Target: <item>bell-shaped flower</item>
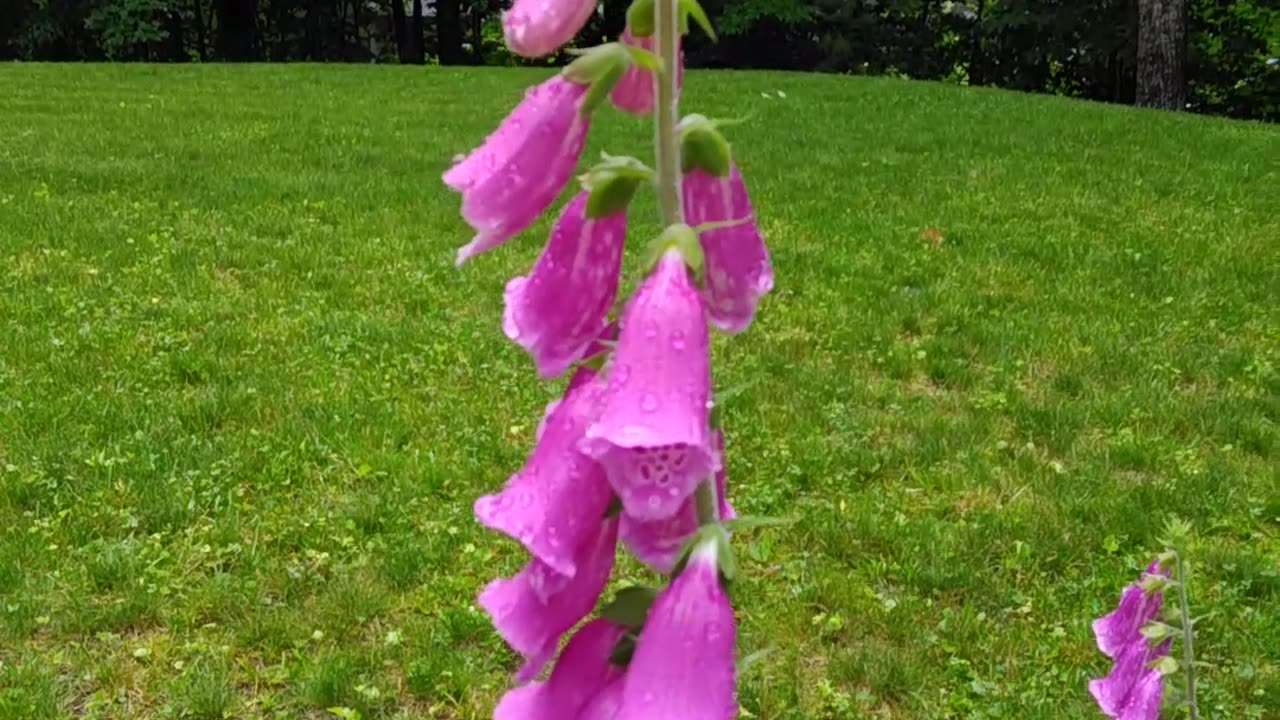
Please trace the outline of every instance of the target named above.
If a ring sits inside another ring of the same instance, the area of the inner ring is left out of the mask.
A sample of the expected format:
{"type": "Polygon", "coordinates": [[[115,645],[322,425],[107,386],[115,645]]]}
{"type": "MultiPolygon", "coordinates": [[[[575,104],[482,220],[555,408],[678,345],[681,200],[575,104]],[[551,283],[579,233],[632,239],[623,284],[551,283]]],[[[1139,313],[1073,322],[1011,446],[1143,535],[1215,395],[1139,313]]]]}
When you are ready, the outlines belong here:
{"type": "Polygon", "coordinates": [[[523,57],[534,58],[551,54],[572,40],[580,31],[597,7],[597,0],[515,0],[510,9],[503,13],[502,20],[507,47],[514,53],[523,57]]]}
{"type": "Polygon", "coordinates": [[[628,52],[615,43],[592,49],[569,65],[561,73],[528,90],[520,103],[481,145],[455,163],[442,177],[446,185],[462,194],[462,215],[477,233],[471,242],[458,251],[457,263],[509,240],[533,222],[555,199],[571,178],[588,134],[591,115],[624,72],[631,59],[628,52]]]}
{"type": "MultiPolygon", "coordinates": [[[[639,115],[647,114],[653,112],[656,89],[654,71],[639,63],[633,62],[613,89],[610,98],[614,106],[623,111],[639,115]]],[[[655,36],[637,37],[631,34],[630,30],[625,30],[620,40],[622,44],[636,47],[652,54],[655,50],[655,36]]],[[[678,90],[682,85],[684,72],[683,53],[680,52],[678,65],[676,69],[676,86],[678,90]]]]}
{"type": "Polygon", "coordinates": [[[586,84],[576,82],[561,74],[531,88],[517,107],[483,143],[444,174],[445,184],[462,193],[462,215],[477,233],[472,241],[458,251],[457,260],[460,264],[470,257],[505,242],[526,228],[549,206],[570,179],[586,140],[590,124],[590,116],[581,112],[580,103],[588,88],[586,84]]]}
{"type": "Polygon", "coordinates": [[[574,720],[592,700],[623,675],[623,668],[610,662],[612,653],[625,628],[599,617],[583,625],[572,637],[560,653],[547,680],[512,689],[503,696],[494,711],[494,720],[574,720]]]}
{"type": "Polygon", "coordinates": [[[491,617],[497,631],[510,646],[526,658],[526,662],[517,675],[517,681],[526,682],[536,676],[554,654],[560,637],[592,611],[608,579],[614,562],[617,531],[617,517],[604,520],[595,533],[585,538],[574,553],[573,562],[576,571],[571,578],[557,573],[535,557],[515,577],[493,580],[480,594],[478,603],[491,617]]]}
{"type": "Polygon", "coordinates": [[[620,676],[602,688],[584,707],[575,720],[616,720],[621,707],[622,695],[624,687],[625,676],[620,676]]]}
{"type": "Polygon", "coordinates": [[[1159,615],[1162,605],[1162,593],[1158,590],[1148,591],[1141,585],[1149,577],[1168,578],[1169,572],[1158,559],[1152,562],[1138,582],[1129,585],[1122,591],[1119,602],[1115,610],[1095,620],[1092,625],[1098,647],[1107,657],[1115,658],[1127,647],[1144,639],[1140,633],[1143,627],[1159,615]]]}
{"type": "Polygon", "coordinates": [[[676,514],[699,482],[716,471],[714,453],[709,441],[708,406],[710,380],[708,336],[704,307],[680,250],[673,247],[664,251],[656,266],[628,302],[622,316],[619,339],[608,370],[608,390],[600,418],[587,432],[580,449],[600,462],[626,513],[639,520],[659,520],[676,514]]]}
{"type": "Polygon", "coordinates": [[[704,254],[704,294],[711,322],[727,333],[739,333],[750,325],[760,298],[772,289],[774,280],[769,254],[755,218],[744,181],[730,154],[728,145],[709,119],[691,115],[681,123],[682,143],[685,155],[685,172],[682,185],[683,205],[687,223],[699,229],[699,240],[704,254]]]}
{"type": "Polygon", "coordinates": [[[735,677],[735,633],[733,611],[721,582],[716,542],[704,542],[693,549],[685,568],[656,598],[648,613],[625,676],[621,706],[616,720],[733,720],[737,711],[734,693],[735,677]]]}
{"type": "Polygon", "coordinates": [[[522,542],[532,555],[559,575],[573,577],[577,571],[575,556],[583,542],[596,536],[612,496],[612,491],[601,466],[578,451],[577,444],[597,415],[606,384],[593,370],[584,367],[575,373],[562,399],[549,405],[540,426],[535,447],[525,465],[509,479],[501,493],[480,497],[474,504],[475,516],[482,525],[506,534],[522,542]]]}
{"type": "Polygon", "coordinates": [[[1168,654],[1171,641],[1165,640],[1153,648],[1143,637],[1125,646],[1115,657],[1115,662],[1110,673],[1103,678],[1090,680],[1088,687],[1090,692],[1105,715],[1116,720],[1158,720],[1163,690],[1163,674],[1158,668],[1150,667],[1153,663],[1168,654]]]}
{"type": "MultiPolygon", "coordinates": [[[[633,518],[624,512],[620,519],[619,538],[623,545],[641,561],[659,573],[670,574],[686,541],[698,528],[695,499],[690,496],[678,512],[667,519],[644,521],[633,518]]],[[[719,501],[719,514],[722,521],[734,518],[736,514],[726,497],[726,480],[723,459],[723,433],[718,430],[712,433],[713,446],[716,452],[718,469],[715,476],[717,494],[719,501]]]]}
{"type": "Polygon", "coordinates": [[[587,175],[588,189],[578,194],[562,211],[539,258],[529,274],[511,279],[505,288],[504,332],[531,354],[541,377],[556,377],[585,354],[601,334],[616,298],[625,241],[626,208],[638,184],[652,174],[646,167],[628,158],[611,158],[587,175]]]}

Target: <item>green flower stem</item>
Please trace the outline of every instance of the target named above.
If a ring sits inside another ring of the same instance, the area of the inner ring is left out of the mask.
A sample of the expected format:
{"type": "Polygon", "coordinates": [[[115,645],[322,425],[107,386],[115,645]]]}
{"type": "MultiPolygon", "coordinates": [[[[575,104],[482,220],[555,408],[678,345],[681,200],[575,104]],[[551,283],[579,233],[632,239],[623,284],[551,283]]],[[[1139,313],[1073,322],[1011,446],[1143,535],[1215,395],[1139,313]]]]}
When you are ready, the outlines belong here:
{"type": "Polygon", "coordinates": [[[1183,669],[1185,673],[1185,690],[1190,720],[1198,720],[1198,706],[1196,696],[1194,672],[1193,625],[1190,615],[1187,598],[1185,569],[1180,553],[1175,553],[1175,558],[1177,571],[1179,600],[1183,638],[1183,669]]]}
{"type": "MultiPolygon", "coordinates": [[[[656,96],[654,118],[656,142],[656,158],[658,193],[663,225],[667,227],[683,223],[681,184],[681,159],[676,127],[679,119],[678,96],[676,81],[679,64],[679,0],[657,0],[655,10],[655,45],[663,67],[656,75],[656,96]]],[[[719,524],[718,502],[713,478],[707,478],[700,483],[695,492],[695,504],[699,526],[719,524]]]]}

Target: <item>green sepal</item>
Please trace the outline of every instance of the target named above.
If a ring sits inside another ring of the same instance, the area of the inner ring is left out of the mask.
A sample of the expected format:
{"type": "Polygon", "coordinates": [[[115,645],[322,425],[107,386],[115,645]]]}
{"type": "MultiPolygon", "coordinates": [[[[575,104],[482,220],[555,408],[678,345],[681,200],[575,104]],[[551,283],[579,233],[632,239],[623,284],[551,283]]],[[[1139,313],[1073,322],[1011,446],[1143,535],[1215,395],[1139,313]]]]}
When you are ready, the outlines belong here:
{"type": "Polygon", "coordinates": [[[658,590],[647,586],[637,585],[620,589],[612,600],[599,611],[601,616],[617,624],[625,626],[637,632],[643,627],[649,610],[657,595],[658,590]]]}
{"type": "Polygon", "coordinates": [[[680,253],[688,267],[700,281],[704,263],[704,258],[697,234],[692,228],[684,224],[677,224],[669,227],[648,245],[644,267],[646,274],[652,271],[667,250],[675,249],[680,253]]]}
{"type": "Polygon", "coordinates": [[[695,550],[708,543],[714,544],[719,576],[723,585],[732,584],[737,575],[737,566],[727,533],[723,527],[719,524],[702,526],[686,540],[679,554],[671,577],[675,577],[683,572],[695,550]]]}
{"type": "Polygon", "coordinates": [[[635,0],[627,10],[626,18],[627,28],[631,35],[635,37],[648,37],[653,35],[656,29],[656,23],[655,18],[656,8],[654,0],[635,0]]]}
{"type": "Polygon", "coordinates": [[[688,33],[688,20],[691,16],[694,21],[713,42],[717,42],[718,38],[707,14],[697,0],[679,0],[679,7],[682,33],[688,33]]]}
{"type": "Polygon", "coordinates": [[[1166,623],[1158,622],[1149,622],[1140,629],[1140,634],[1150,642],[1155,643],[1176,635],[1180,630],[1166,623]]]}
{"type": "Polygon", "coordinates": [[[682,171],[686,173],[694,169],[701,169],[715,177],[724,177],[730,174],[732,159],[729,143],[719,131],[716,123],[702,115],[695,114],[684,117],[677,127],[681,144],[682,171]]]}
{"type": "Polygon", "coordinates": [[[630,632],[624,632],[616,642],[610,654],[609,659],[610,663],[618,666],[625,667],[629,664],[634,654],[637,639],[635,635],[630,632]]]}
{"type": "Polygon", "coordinates": [[[1139,584],[1144,593],[1149,595],[1153,593],[1161,591],[1170,584],[1170,580],[1162,575],[1151,573],[1153,574],[1146,574],[1141,580],[1139,584]]]}
{"type": "Polygon", "coordinates": [[[590,86],[580,103],[580,114],[590,115],[604,102],[631,63],[632,54],[622,44],[614,42],[601,45],[586,50],[563,70],[562,74],[572,81],[590,86]]]}
{"type": "Polygon", "coordinates": [[[1180,668],[1179,662],[1170,656],[1166,655],[1147,664],[1149,668],[1158,670],[1164,676],[1172,675],[1178,672],[1180,668]]]}
{"type": "Polygon", "coordinates": [[[664,68],[663,60],[656,54],[640,46],[627,44],[623,43],[630,56],[633,64],[644,69],[656,72],[662,72],[664,68]]]}
{"type": "Polygon", "coordinates": [[[603,161],[579,178],[585,189],[589,192],[585,212],[587,219],[595,219],[626,209],[640,184],[651,181],[654,176],[653,171],[635,158],[603,154],[603,161]]]}
{"type": "Polygon", "coordinates": [[[796,523],[796,518],[778,518],[763,516],[739,516],[724,522],[726,529],[731,532],[770,527],[784,527],[796,523]]]}

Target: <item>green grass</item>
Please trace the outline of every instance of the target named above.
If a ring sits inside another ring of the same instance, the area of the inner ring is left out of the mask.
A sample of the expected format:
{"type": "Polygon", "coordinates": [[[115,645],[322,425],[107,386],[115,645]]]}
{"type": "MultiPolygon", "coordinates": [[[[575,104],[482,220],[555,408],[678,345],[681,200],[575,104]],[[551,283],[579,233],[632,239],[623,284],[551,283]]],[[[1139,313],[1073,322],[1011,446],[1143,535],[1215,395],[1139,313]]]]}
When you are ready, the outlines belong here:
{"type": "MultiPolygon", "coordinates": [[[[0,65],[0,657],[0,718],[320,718],[337,705],[377,718],[484,718],[516,663],[470,601],[486,579],[519,566],[519,549],[473,524],[470,503],[520,464],[552,388],[536,383],[528,359],[499,332],[501,286],[535,257],[547,224],[456,271],[452,251],[469,237],[438,177],[451,156],[478,142],[538,72],[377,67],[194,67],[0,65]]],[[[744,678],[740,701],[752,718],[811,720],[854,718],[1098,718],[1083,685],[1106,668],[1088,628],[1151,555],[1171,513],[1194,523],[1192,589],[1206,718],[1280,717],[1280,165],[1280,129],[1267,126],[905,81],[778,74],[692,72],[687,108],[720,117],[752,116],[730,131],[775,257],[779,285],[747,336],[716,341],[717,382],[757,384],[726,408],[732,497],[741,513],[799,516],[795,525],[738,534],[744,579],[735,590],[743,649],[776,648],[744,678]]],[[[589,151],[641,152],[650,133],[642,121],[607,112],[599,119],[589,151]]],[[[632,223],[637,247],[654,231],[649,197],[632,223]]]]}

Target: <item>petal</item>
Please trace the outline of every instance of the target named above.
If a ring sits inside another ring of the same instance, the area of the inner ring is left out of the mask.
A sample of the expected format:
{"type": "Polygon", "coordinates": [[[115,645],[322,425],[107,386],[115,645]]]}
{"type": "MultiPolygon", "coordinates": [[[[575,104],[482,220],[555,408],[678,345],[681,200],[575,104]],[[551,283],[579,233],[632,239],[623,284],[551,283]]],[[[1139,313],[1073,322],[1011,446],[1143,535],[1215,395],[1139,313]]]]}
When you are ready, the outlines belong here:
{"type": "Polygon", "coordinates": [[[494,710],[494,720],[561,720],[574,717],[607,686],[622,677],[623,669],[609,661],[617,641],[625,629],[604,619],[596,619],[586,624],[574,634],[557,659],[549,678],[545,682],[535,683],[514,689],[505,694],[494,710]]]}
{"type": "Polygon", "coordinates": [[[715,472],[714,456],[708,440],[708,401],[710,380],[707,325],[701,301],[678,252],[668,251],[628,304],[622,318],[619,340],[609,370],[607,398],[599,421],[589,428],[580,448],[603,465],[608,478],[628,514],[642,521],[669,518],[682,507],[698,482],[715,472]]]}
{"type": "Polygon", "coordinates": [[[529,275],[513,278],[506,287],[503,327],[506,335],[526,349],[533,357],[539,373],[544,379],[557,376],[582,357],[589,346],[600,336],[616,297],[625,240],[626,214],[620,211],[601,218],[590,219],[585,216],[588,192],[581,192],[563,209],[540,256],[529,275]]]}
{"type": "Polygon", "coordinates": [[[658,595],[649,613],[625,677],[621,710],[617,720],[733,720],[737,710],[734,694],[735,672],[735,632],[732,608],[719,580],[714,543],[706,543],[695,550],[685,570],[658,595]]]}
{"type": "MultiPolygon", "coordinates": [[[[641,561],[659,573],[670,574],[686,539],[698,529],[695,498],[690,497],[676,514],[667,519],[648,521],[638,520],[624,513],[620,519],[619,536],[622,543],[641,561]]],[[[736,515],[726,496],[725,472],[722,461],[717,461],[719,468],[715,476],[720,508],[720,519],[725,520],[732,519],[736,515]]],[[[723,452],[723,434],[716,430],[713,434],[713,444],[718,456],[723,452]]]]}
{"type": "MultiPolygon", "coordinates": [[[[633,62],[611,92],[610,98],[615,107],[632,114],[643,115],[653,111],[656,88],[654,72],[633,62]]],[[[622,35],[621,42],[653,52],[655,36],[636,38],[627,30],[622,35]]],[[[677,69],[677,88],[681,86],[683,81],[684,65],[683,53],[681,53],[679,65],[677,69]]]]}
{"type": "Polygon", "coordinates": [[[1130,694],[1128,701],[1118,716],[1119,720],[1159,720],[1163,689],[1163,676],[1158,670],[1148,670],[1137,683],[1130,694]]]}
{"type": "Polygon", "coordinates": [[[1112,668],[1105,678],[1090,680],[1089,689],[1103,713],[1113,718],[1120,718],[1127,707],[1131,705],[1134,694],[1140,684],[1151,670],[1147,666],[1151,661],[1168,653],[1170,643],[1166,641],[1156,648],[1151,648],[1143,637],[1119,650],[1112,668]]]}
{"type": "MultiPolygon", "coordinates": [[[[1138,582],[1125,586],[1116,609],[1094,621],[1092,625],[1099,650],[1109,657],[1115,658],[1118,652],[1141,638],[1140,630],[1148,622],[1156,618],[1162,608],[1162,595],[1158,592],[1149,594],[1143,591],[1138,582]]],[[[1168,573],[1160,568],[1154,561],[1144,574],[1160,574],[1167,577],[1168,573]]]]}
{"type": "Polygon", "coordinates": [[[506,534],[522,542],[531,554],[556,573],[571,577],[576,573],[575,554],[582,543],[596,534],[612,496],[612,491],[600,466],[575,448],[595,416],[606,386],[593,370],[584,368],[575,374],[562,400],[548,406],[535,448],[523,468],[510,478],[501,493],[480,497],[474,504],[475,516],[482,525],[506,534]]]}
{"type": "Polygon", "coordinates": [[[483,145],[445,173],[445,181],[463,194],[462,216],[477,232],[476,237],[458,252],[458,263],[508,240],[533,222],[551,203],[567,183],[575,167],[586,138],[590,119],[579,112],[579,103],[587,88],[557,74],[529,94],[483,145]]]}
{"type": "Polygon", "coordinates": [[[705,223],[748,220],[741,224],[701,232],[699,237],[705,259],[705,298],[712,323],[725,332],[736,333],[746,329],[752,320],[760,297],[768,293],[773,287],[773,274],[769,254],[756,222],[745,184],[737,167],[733,165],[728,176],[719,178],[699,168],[686,173],[683,182],[683,201],[688,224],[695,226],[705,223]]]}
{"type": "Polygon", "coordinates": [[[541,57],[552,53],[573,39],[596,9],[598,0],[515,0],[511,8],[503,14],[504,35],[508,46],[515,54],[530,58],[541,57]]]}
{"type": "Polygon", "coordinates": [[[554,653],[561,635],[570,629],[594,608],[612,570],[618,524],[616,518],[605,520],[596,535],[587,539],[577,550],[574,560],[577,571],[571,579],[556,574],[534,557],[516,577],[493,580],[481,593],[477,602],[491,617],[498,632],[509,645],[528,659],[516,677],[522,682],[534,678],[554,653]],[[550,592],[542,585],[548,582],[555,584],[550,592]]]}
{"type": "Polygon", "coordinates": [[[621,708],[622,696],[624,685],[624,676],[619,676],[601,689],[586,705],[575,720],[616,720],[621,708]]]}

